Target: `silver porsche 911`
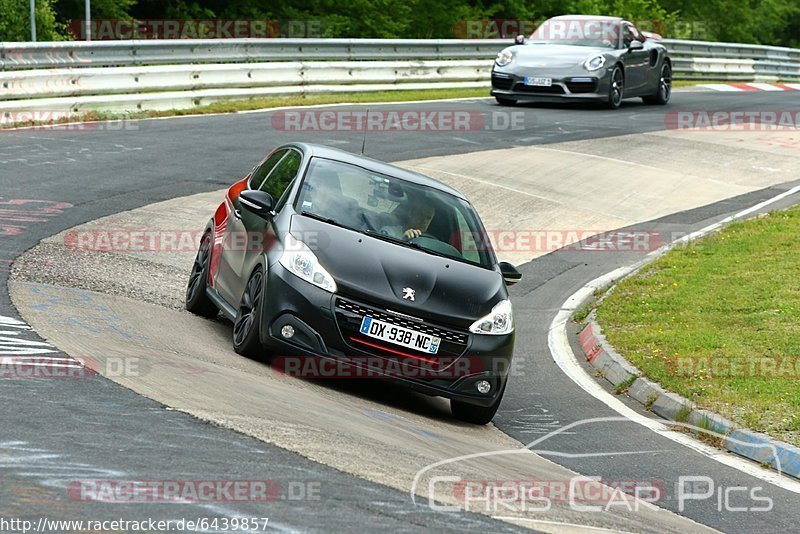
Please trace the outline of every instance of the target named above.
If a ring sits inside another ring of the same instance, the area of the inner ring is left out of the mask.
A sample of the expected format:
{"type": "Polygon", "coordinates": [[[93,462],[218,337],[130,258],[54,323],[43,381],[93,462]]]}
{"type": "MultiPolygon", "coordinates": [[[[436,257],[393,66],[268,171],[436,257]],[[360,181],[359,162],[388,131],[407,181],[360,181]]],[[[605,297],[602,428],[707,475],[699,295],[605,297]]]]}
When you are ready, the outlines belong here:
{"type": "Polygon", "coordinates": [[[671,94],[672,74],[671,62],[666,48],[657,42],[658,36],[639,31],[633,24],[620,18],[592,16],[569,15],[547,19],[527,40],[518,35],[515,45],[501,51],[497,56],[492,72],[492,94],[501,105],[512,105],[518,102],[543,101],[588,100],[601,101],[612,109],[618,108],[624,98],[640,97],[647,103],[664,105],[668,103],[671,94]]]}

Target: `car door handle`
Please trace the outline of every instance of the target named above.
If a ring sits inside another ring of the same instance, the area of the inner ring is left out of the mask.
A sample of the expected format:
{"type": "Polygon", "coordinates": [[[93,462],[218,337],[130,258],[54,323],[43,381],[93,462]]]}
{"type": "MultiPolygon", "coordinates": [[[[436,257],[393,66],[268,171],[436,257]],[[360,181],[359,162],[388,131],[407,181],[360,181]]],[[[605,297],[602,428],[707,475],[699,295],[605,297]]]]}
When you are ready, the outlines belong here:
{"type": "Polygon", "coordinates": [[[233,213],[235,218],[237,219],[241,219],[241,211],[238,209],[234,209],[233,213]]]}

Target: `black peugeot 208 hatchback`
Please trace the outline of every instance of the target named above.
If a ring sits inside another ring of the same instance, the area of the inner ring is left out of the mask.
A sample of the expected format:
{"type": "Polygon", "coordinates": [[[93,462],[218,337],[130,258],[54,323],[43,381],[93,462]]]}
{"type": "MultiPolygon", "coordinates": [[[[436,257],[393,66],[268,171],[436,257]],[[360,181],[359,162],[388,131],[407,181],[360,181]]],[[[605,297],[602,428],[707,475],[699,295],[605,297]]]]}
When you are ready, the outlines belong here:
{"type": "Polygon", "coordinates": [[[455,418],[484,425],[494,417],[505,389],[514,348],[514,319],[507,288],[522,277],[513,265],[497,260],[477,213],[461,193],[435,179],[375,160],[323,146],[295,143],[278,147],[228,191],[204,232],[186,290],[186,309],[209,318],[221,311],[234,322],[233,343],[236,352],[250,356],[306,358],[335,364],[342,374],[389,378],[422,393],[449,398],[455,418]]]}

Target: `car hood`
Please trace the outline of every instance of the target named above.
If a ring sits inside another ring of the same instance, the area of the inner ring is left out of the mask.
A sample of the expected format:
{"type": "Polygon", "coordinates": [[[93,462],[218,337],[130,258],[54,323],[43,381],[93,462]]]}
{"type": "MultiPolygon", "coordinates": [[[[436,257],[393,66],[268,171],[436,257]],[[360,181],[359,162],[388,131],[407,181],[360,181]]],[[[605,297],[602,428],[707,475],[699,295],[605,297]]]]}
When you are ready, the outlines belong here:
{"type": "Polygon", "coordinates": [[[514,47],[516,64],[522,67],[545,68],[566,68],[573,67],[596,55],[611,52],[609,48],[563,45],[532,44],[514,47]]]}
{"type": "Polygon", "coordinates": [[[320,263],[334,278],[338,287],[338,293],[395,311],[459,327],[467,327],[477,319],[489,313],[493,305],[508,296],[499,272],[423,252],[299,215],[293,215],[289,232],[296,238],[306,243],[314,252],[320,263]],[[414,301],[403,297],[406,287],[414,290],[414,301]]]}

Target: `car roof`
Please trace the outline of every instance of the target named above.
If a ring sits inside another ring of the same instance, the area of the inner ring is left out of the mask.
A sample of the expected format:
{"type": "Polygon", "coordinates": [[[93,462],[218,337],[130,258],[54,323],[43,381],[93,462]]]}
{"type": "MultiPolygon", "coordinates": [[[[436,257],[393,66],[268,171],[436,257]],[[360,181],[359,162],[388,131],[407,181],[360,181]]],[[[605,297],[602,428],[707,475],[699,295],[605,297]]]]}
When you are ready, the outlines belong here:
{"type": "Polygon", "coordinates": [[[620,17],[605,16],[587,15],[562,15],[560,16],[553,17],[547,20],[558,20],[562,19],[579,20],[594,20],[614,22],[622,22],[624,19],[620,17]]]}
{"type": "Polygon", "coordinates": [[[297,147],[310,156],[324,158],[359,166],[369,171],[394,177],[410,182],[444,191],[463,200],[468,200],[461,192],[442,182],[431,177],[371,158],[324,145],[307,143],[287,143],[285,147],[292,146],[297,147]]]}

